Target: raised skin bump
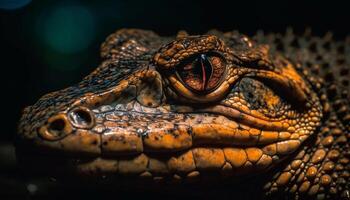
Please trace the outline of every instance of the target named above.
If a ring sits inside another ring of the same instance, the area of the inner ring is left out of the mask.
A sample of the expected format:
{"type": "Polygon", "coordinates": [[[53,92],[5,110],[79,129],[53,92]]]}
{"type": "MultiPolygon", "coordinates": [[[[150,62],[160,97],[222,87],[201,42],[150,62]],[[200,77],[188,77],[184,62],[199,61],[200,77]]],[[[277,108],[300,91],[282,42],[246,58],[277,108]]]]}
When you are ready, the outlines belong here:
{"type": "Polygon", "coordinates": [[[334,44],[335,49],[316,52],[307,50],[310,40],[328,42],[310,36],[304,37],[305,44],[295,39],[293,34],[265,36],[258,33],[253,40],[236,32],[221,33],[217,31],[193,37],[182,31],[177,37],[163,38],[150,31],[131,29],[122,29],[108,37],[101,47],[102,63],[98,68],[76,85],[44,96],[35,104],[25,109],[19,125],[18,155],[24,160],[28,156],[31,165],[35,165],[35,159],[50,167],[49,159],[63,159],[61,163],[51,167],[60,171],[71,169],[81,177],[119,177],[126,177],[126,182],[141,181],[167,182],[180,184],[184,182],[194,184],[214,179],[226,178],[233,181],[233,192],[241,182],[251,181],[250,176],[261,184],[248,184],[250,191],[262,191],[261,195],[269,199],[282,197],[294,199],[325,198],[332,199],[346,198],[349,193],[349,118],[348,84],[349,64],[342,49],[350,48],[350,44],[334,44]],[[202,70],[188,70],[185,77],[179,76],[179,70],[190,69],[183,65],[196,58],[201,58],[195,67],[202,70]],[[279,52],[279,45],[285,45],[284,50],[279,52]],[[329,65],[336,65],[334,74],[329,65]]]}

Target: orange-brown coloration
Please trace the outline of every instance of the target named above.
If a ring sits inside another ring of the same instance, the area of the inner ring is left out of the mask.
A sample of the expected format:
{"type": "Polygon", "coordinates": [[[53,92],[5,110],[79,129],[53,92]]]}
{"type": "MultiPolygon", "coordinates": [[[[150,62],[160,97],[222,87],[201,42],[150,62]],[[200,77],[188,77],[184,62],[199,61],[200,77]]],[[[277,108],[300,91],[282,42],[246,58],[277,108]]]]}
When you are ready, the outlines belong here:
{"type": "MultiPolygon", "coordinates": [[[[79,84],[44,96],[35,104],[25,109],[19,127],[18,153],[22,158],[36,159],[36,154],[50,157],[52,152],[69,161],[55,167],[63,171],[68,168],[82,176],[104,177],[109,174],[113,177],[127,177],[127,182],[148,180],[181,184],[183,182],[195,183],[207,180],[230,177],[236,184],[243,180],[249,181],[250,176],[257,177],[266,196],[274,197],[286,192],[294,198],[334,197],[339,189],[345,196],[349,194],[349,152],[348,137],[350,114],[344,99],[346,88],[340,92],[334,80],[314,65],[310,65],[305,57],[315,59],[319,54],[307,50],[302,55],[290,47],[284,56],[276,51],[276,43],[258,34],[253,40],[236,32],[221,33],[216,31],[201,36],[190,36],[183,32],[172,38],[163,38],[150,31],[122,29],[109,36],[101,48],[102,64],[79,84]],[[317,76],[310,76],[309,67],[317,76]],[[330,103],[329,99],[343,97],[330,103]]],[[[348,74],[345,69],[337,74],[348,74]]],[[[294,40],[287,36],[286,43],[294,40]]],[[[256,184],[247,184],[252,188],[256,184]]]]}

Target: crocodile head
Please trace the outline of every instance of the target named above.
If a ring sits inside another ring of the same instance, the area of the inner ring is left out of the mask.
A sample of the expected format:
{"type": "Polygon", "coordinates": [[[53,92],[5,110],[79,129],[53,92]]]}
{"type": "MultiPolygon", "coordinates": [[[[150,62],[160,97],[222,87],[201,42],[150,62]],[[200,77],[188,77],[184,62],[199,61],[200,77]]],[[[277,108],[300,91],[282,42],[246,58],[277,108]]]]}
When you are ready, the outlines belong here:
{"type": "Polygon", "coordinates": [[[132,29],[124,29],[112,34],[101,46],[102,63],[98,68],[76,85],[44,95],[33,105],[26,108],[20,121],[18,139],[18,151],[22,158],[38,170],[67,170],[85,176],[109,175],[127,177],[159,179],[184,180],[208,176],[215,174],[215,177],[233,177],[260,173],[275,167],[298,149],[316,130],[322,117],[321,106],[318,98],[310,85],[295,70],[296,65],[282,55],[270,52],[268,45],[258,44],[244,35],[234,32],[224,34],[213,31],[205,35],[189,36],[183,31],[173,38],[161,37],[152,32],[132,29]]]}

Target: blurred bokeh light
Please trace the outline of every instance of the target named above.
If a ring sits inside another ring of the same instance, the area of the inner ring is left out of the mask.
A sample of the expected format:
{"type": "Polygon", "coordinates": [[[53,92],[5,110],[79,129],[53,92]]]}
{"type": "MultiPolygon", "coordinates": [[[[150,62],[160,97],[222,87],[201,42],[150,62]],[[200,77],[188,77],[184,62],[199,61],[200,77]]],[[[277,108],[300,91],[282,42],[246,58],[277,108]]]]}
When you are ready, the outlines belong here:
{"type": "Polygon", "coordinates": [[[69,54],[76,53],[87,48],[91,43],[92,40],[95,35],[95,21],[94,17],[91,13],[87,8],[83,6],[78,4],[70,5],[62,5],[64,4],[54,7],[52,7],[50,11],[47,11],[42,14],[38,20],[37,27],[37,32],[40,38],[43,38],[44,42],[54,50],[60,53],[64,53],[69,54]]]}
{"type": "Polygon", "coordinates": [[[35,32],[34,36],[38,50],[41,49],[41,57],[45,62],[47,66],[55,71],[72,71],[82,67],[84,63],[82,59],[83,55],[89,48],[89,47],[93,42],[96,35],[96,31],[97,27],[96,22],[96,16],[91,12],[90,8],[77,2],[60,1],[50,5],[45,9],[41,9],[41,12],[33,19],[35,23],[35,32]]]}

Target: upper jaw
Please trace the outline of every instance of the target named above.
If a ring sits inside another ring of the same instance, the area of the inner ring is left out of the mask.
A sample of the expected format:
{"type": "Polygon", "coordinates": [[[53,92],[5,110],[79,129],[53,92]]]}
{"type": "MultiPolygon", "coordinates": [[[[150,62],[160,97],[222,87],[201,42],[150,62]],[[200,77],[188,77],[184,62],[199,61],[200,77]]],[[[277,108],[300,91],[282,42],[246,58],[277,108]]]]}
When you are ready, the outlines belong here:
{"type": "Polygon", "coordinates": [[[59,152],[70,152],[74,154],[99,155],[112,156],[134,155],[142,153],[159,154],[171,154],[200,146],[209,148],[214,147],[234,147],[241,148],[256,147],[263,148],[268,145],[291,141],[293,147],[299,146],[300,141],[292,138],[293,132],[288,130],[288,128],[283,126],[283,122],[277,121],[266,121],[243,113],[235,109],[219,105],[203,108],[197,108],[181,105],[166,105],[153,108],[142,105],[136,101],[132,101],[126,104],[104,105],[92,110],[80,106],[80,111],[90,111],[91,121],[95,124],[90,127],[82,127],[81,124],[76,124],[78,119],[70,117],[73,111],[76,112],[77,108],[69,112],[65,118],[70,133],[57,140],[38,140],[37,145],[50,148],[59,152]]]}
{"type": "Polygon", "coordinates": [[[293,153],[299,146],[301,141],[293,137],[293,134],[287,131],[274,131],[262,130],[217,113],[217,114],[191,109],[185,106],[168,105],[151,108],[140,105],[136,100],[126,104],[118,104],[111,106],[101,106],[91,111],[94,117],[94,126],[88,129],[75,128],[74,132],[59,140],[53,141],[43,141],[40,145],[62,153],[61,159],[74,160],[70,165],[79,173],[104,174],[108,173],[119,174],[143,174],[147,172],[156,174],[160,173],[164,176],[174,174],[189,174],[193,171],[199,170],[200,172],[211,171],[224,172],[227,167],[236,169],[235,175],[242,175],[251,171],[255,173],[265,170],[284,159],[285,155],[293,153]],[[154,168],[155,164],[165,166],[164,172],[154,168]],[[178,112],[174,113],[176,108],[178,112]]]}

